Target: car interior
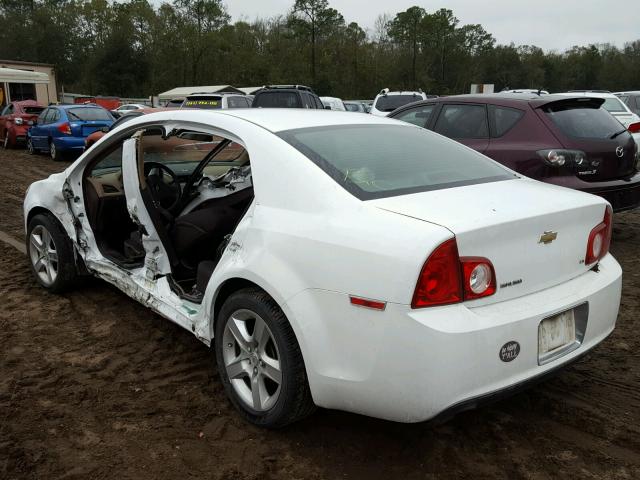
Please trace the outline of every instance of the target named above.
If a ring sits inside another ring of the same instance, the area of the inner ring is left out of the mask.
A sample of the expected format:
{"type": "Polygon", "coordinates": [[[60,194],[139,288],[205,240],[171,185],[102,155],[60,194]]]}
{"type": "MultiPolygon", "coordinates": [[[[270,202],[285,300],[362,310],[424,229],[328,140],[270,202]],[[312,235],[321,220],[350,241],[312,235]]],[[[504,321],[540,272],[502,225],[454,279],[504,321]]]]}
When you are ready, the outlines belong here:
{"type": "MultiPolygon", "coordinates": [[[[172,273],[169,279],[173,289],[182,297],[198,302],[233,232],[253,201],[253,188],[248,153],[241,145],[225,138],[186,130],[172,132],[167,137],[161,129],[148,129],[140,138],[138,169],[142,174],[140,180],[141,197],[169,258],[172,273]]],[[[131,219],[127,210],[122,173],[122,142],[103,154],[86,167],[83,180],[86,214],[101,253],[121,267],[128,269],[143,266],[145,255],[142,238],[144,228],[139,226],[131,219]]]]}

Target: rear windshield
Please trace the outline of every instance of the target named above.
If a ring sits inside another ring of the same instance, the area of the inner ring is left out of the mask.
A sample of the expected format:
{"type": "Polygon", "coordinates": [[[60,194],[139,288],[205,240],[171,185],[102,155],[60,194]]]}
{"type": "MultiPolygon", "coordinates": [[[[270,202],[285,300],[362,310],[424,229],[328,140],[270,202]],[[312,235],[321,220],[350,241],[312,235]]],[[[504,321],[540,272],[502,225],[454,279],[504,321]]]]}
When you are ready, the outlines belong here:
{"type": "Polygon", "coordinates": [[[580,105],[573,103],[554,103],[544,109],[545,113],[562,132],[569,137],[595,139],[605,139],[620,131],[624,128],[620,122],[604,109],[595,107],[594,105],[580,105]]]}
{"type": "Polygon", "coordinates": [[[206,97],[190,97],[185,100],[181,108],[204,109],[222,109],[222,97],[212,97],[208,96],[206,97]]]}
{"type": "Polygon", "coordinates": [[[253,107],[272,108],[300,108],[302,107],[299,96],[296,92],[283,92],[272,91],[268,92],[263,92],[258,94],[255,98],[253,103],[253,107]]]}
{"type": "Polygon", "coordinates": [[[113,120],[110,114],[106,109],[94,107],[84,107],[82,108],[72,108],[67,110],[67,114],[71,120],[87,121],[106,120],[113,120]]]}
{"type": "Polygon", "coordinates": [[[622,113],[627,113],[627,111],[622,103],[619,99],[615,98],[606,98],[604,104],[601,106],[605,109],[610,112],[622,113]]]}
{"type": "Polygon", "coordinates": [[[379,96],[376,101],[375,108],[380,111],[386,112],[390,112],[396,109],[409,103],[417,101],[422,100],[421,96],[414,94],[403,94],[399,95],[395,95],[379,96]]]}
{"type": "Polygon", "coordinates": [[[282,132],[278,135],[314,162],[344,188],[361,200],[374,199],[412,193],[515,178],[512,174],[490,159],[458,143],[424,129],[408,126],[382,125],[341,125],[337,126],[297,129],[282,132]]]}
{"type": "Polygon", "coordinates": [[[28,107],[23,107],[24,112],[27,114],[35,114],[39,115],[44,109],[44,107],[34,106],[26,106],[28,107]]]}

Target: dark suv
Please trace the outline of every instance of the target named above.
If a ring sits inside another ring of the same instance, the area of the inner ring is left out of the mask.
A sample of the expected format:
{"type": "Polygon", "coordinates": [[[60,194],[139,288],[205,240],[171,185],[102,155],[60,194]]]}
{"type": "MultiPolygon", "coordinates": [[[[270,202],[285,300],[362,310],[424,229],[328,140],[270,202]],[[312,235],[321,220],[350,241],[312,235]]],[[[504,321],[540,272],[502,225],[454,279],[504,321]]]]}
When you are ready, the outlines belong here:
{"type": "Polygon", "coordinates": [[[256,92],[252,104],[252,108],[296,108],[319,109],[324,109],[324,106],[319,98],[310,87],[299,85],[278,85],[274,86],[266,86],[256,92]]]}
{"type": "Polygon", "coordinates": [[[456,140],[484,154],[523,175],[542,181],[599,195],[611,203],[615,212],[640,207],[640,154],[632,135],[614,117],[601,107],[605,99],[584,97],[575,98],[550,95],[486,94],[453,96],[417,102],[400,108],[391,113],[389,117],[415,124],[456,140]]]}

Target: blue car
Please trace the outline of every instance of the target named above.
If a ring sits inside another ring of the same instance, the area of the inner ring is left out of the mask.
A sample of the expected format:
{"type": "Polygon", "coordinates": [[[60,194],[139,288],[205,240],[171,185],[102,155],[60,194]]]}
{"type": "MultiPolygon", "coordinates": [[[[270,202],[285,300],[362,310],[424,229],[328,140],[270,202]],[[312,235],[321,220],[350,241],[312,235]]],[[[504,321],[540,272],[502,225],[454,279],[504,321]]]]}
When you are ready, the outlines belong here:
{"type": "Polygon", "coordinates": [[[62,160],[65,156],[83,153],[86,137],[97,130],[108,129],[115,120],[109,111],[97,105],[62,105],[50,106],[42,112],[27,133],[27,149],[31,155],[41,151],[48,152],[53,160],[62,160]]]}

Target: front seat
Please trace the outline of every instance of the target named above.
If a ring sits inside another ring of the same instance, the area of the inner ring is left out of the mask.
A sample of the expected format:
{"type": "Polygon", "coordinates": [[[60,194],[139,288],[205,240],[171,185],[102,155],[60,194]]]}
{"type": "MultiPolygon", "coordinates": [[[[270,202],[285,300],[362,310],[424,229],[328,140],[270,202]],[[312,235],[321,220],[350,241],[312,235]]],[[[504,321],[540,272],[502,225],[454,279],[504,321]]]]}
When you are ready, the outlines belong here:
{"type": "Polygon", "coordinates": [[[223,242],[225,236],[233,232],[241,218],[253,199],[253,188],[249,187],[233,194],[223,197],[211,199],[204,202],[195,210],[176,219],[170,231],[171,240],[176,254],[181,264],[189,270],[194,271],[201,260],[214,260],[218,246],[223,242]]]}

